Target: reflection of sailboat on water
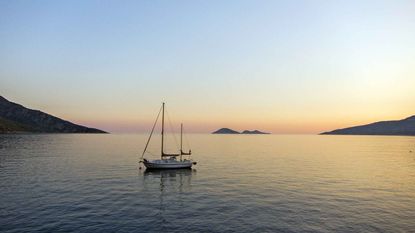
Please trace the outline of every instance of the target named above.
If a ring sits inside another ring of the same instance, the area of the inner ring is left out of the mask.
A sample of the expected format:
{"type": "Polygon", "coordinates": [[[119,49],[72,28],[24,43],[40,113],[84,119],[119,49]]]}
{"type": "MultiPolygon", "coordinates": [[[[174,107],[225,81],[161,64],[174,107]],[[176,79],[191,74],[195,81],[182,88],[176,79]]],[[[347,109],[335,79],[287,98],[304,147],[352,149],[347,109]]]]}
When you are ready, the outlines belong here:
{"type": "Polygon", "coordinates": [[[188,152],[183,152],[182,141],[183,129],[183,125],[181,125],[180,144],[180,153],[174,154],[164,153],[164,119],[165,103],[163,103],[152,129],[141,157],[140,163],[142,162],[147,168],[152,169],[171,169],[186,168],[190,168],[197,163],[190,160],[191,150],[188,152]],[[154,160],[148,160],[144,158],[144,154],[145,154],[155,127],[159,117],[161,111],[162,115],[162,119],[161,140],[161,152],[160,159],[154,160]],[[187,159],[183,159],[183,155],[187,155],[190,157],[187,159]],[[181,157],[178,161],[177,157],[181,157]]]}
{"type": "Polygon", "coordinates": [[[154,169],[148,169],[144,171],[144,176],[151,176],[170,177],[185,176],[189,176],[194,172],[196,172],[196,169],[164,169],[158,170],[154,169]]]}
{"type": "Polygon", "coordinates": [[[150,184],[154,184],[154,179],[160,179],[160,191],[163,192],[165,188],[169,188],[178,189],[179,192],[183,191],[183,188],[187,188],[190,187],[191,179],[192,174],[196,173],[196,169],[146,169],[144,172],[144,182],[148,179],[151,180],[150,184]]]}
{"type": "Polygon", "coordinates": [[[144,171],[144,176],[147,177],[154,177],[152,178],[160,177],[161,181],[168,179],[173,181],[174,180],[178,178],[181,182],[185,177],[189,177],[197,170],[193,169],[148,169],[144,171]]]}
{"type": "Polygon", "coordinates": [[[168,224],[173,220],[170,214],[166,215],[166,213],[171,213],[171,211],[179,211],[177,216],[181,214],[180,209],[185,208],[189,203],[183,198],[191,188],[191,182],[192,176],[196,174],[196,169],[146,169],[143,174],[143,184],[144,192],[151,193],[151,197],[152,209],[157,214],[158,224],[159,227],[164,228],[164,224],[168,224]]]}
{"type": "MultiPolygon", "coordinates": [[[[196,173],[196,169],[146,169],[144,172],[144,180],[145,184],[153,184],[154,186],[154,181],[160,179],[160,191],[162,195],[166,189],[173,191],[174,189],[180,193],[184,191],[190,187],[191,182],[191,178],[194,173],[196,173]],[[149,182],[147,183],[147,181],[151,181],[149,182]]],[[[171,195],[175,192],[170,192],[171,195]]]]}

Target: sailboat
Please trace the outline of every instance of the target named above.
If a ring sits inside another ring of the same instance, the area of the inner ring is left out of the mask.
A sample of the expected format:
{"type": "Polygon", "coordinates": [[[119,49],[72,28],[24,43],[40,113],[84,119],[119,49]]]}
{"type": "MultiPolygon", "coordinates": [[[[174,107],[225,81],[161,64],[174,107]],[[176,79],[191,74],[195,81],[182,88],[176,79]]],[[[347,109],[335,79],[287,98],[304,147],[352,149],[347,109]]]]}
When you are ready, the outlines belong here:
{"type": "Polygon", "coordinates": [[[190,168],[197,163],[190,159],[191,149],[187,152],[183,152],[183,124],[181,124],[180,139],[180,153],[173,154],[164,152],[164,138],[165,134],[164,129],[164,121],[165,103],[163,102],[152,129],[141,157],[140,163],[143,163],[147,169],[173,169],[190,168]],[[159,117],[161,110],[162,116],[161,141],[161,152],[160,159],[153,160],[149,160],[144,157],[146,151],[150,141],[159,117]],[[183,155],[188,155],[189,159],[183,159],[183,155]]]}

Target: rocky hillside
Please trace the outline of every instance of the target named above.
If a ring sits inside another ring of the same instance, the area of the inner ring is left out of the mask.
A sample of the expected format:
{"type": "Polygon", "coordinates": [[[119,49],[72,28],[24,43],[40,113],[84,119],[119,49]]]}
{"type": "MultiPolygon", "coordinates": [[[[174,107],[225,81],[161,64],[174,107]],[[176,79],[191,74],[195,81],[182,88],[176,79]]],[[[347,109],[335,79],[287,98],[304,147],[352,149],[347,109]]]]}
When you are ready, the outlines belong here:
{"type": "Polygon", "coordinates": [[[323,134],[334,135],[332,134],[343,135],[400,135],[415,136],[415,116],[412,116],[401,120],[387,121],[382,121],[369,124],[365,125],[351,127],[342,129],[338,129],[328,132],[321,133],[323,134]]]}
{"type": "Polygon", "coordinates": [[[0,96],[0,133],[32,132],[45,133],[107,133],[99,129],[91,128],[75,124],[40,111],[36,110],[29,109],[21,105],[11,102],[4,98],[5,97],[0,96]]]}

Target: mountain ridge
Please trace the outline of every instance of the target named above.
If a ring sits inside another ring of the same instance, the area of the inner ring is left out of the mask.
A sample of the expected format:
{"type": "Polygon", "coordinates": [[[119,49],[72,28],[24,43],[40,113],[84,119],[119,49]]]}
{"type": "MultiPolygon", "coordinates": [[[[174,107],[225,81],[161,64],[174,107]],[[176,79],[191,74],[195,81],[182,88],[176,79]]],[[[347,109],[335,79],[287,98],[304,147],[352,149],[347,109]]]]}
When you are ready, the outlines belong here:
{"type": "Polygon", "coordinates": [[[380,121],[368,124],[338,129],[326,132],[321,133],[321,135],[388,135],[415,136],[415,115],[400,120],[380,121]]]}
{"type": "Polygon", "coordinates": [[[101,130],[80,125],[59,118],[41,111],[27,108],[17,103],[12,102],[0,95],[0,133],[27,133],[25,132],[34,133],[108,133],[101,130]]]}

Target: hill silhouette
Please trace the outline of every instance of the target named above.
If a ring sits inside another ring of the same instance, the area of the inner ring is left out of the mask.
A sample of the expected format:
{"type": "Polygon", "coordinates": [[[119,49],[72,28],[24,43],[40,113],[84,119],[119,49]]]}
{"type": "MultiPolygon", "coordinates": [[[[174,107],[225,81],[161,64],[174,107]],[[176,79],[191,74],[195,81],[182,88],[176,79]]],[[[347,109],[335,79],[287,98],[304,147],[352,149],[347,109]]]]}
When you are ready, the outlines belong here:
{"type": "Polygon", "coordinates": [[[107,132],[97,129],[78,125],[43,112],[42,111],[29,109],[19,104],[8,101],[5,97],[0,96],[0,133],[10,133],[27,132],[50,133],[105,133],[107,132]]]}
{"type": "Polygon", "coordinates": [[[326,135],[384,135],[398,135],[415,136],[415,115],[401,120],[386,121],[382,121],[369,124],[365,125],[357,126],[346,128],[333,130],[333,131],[326,132],[320,133],[326,135]]]}

